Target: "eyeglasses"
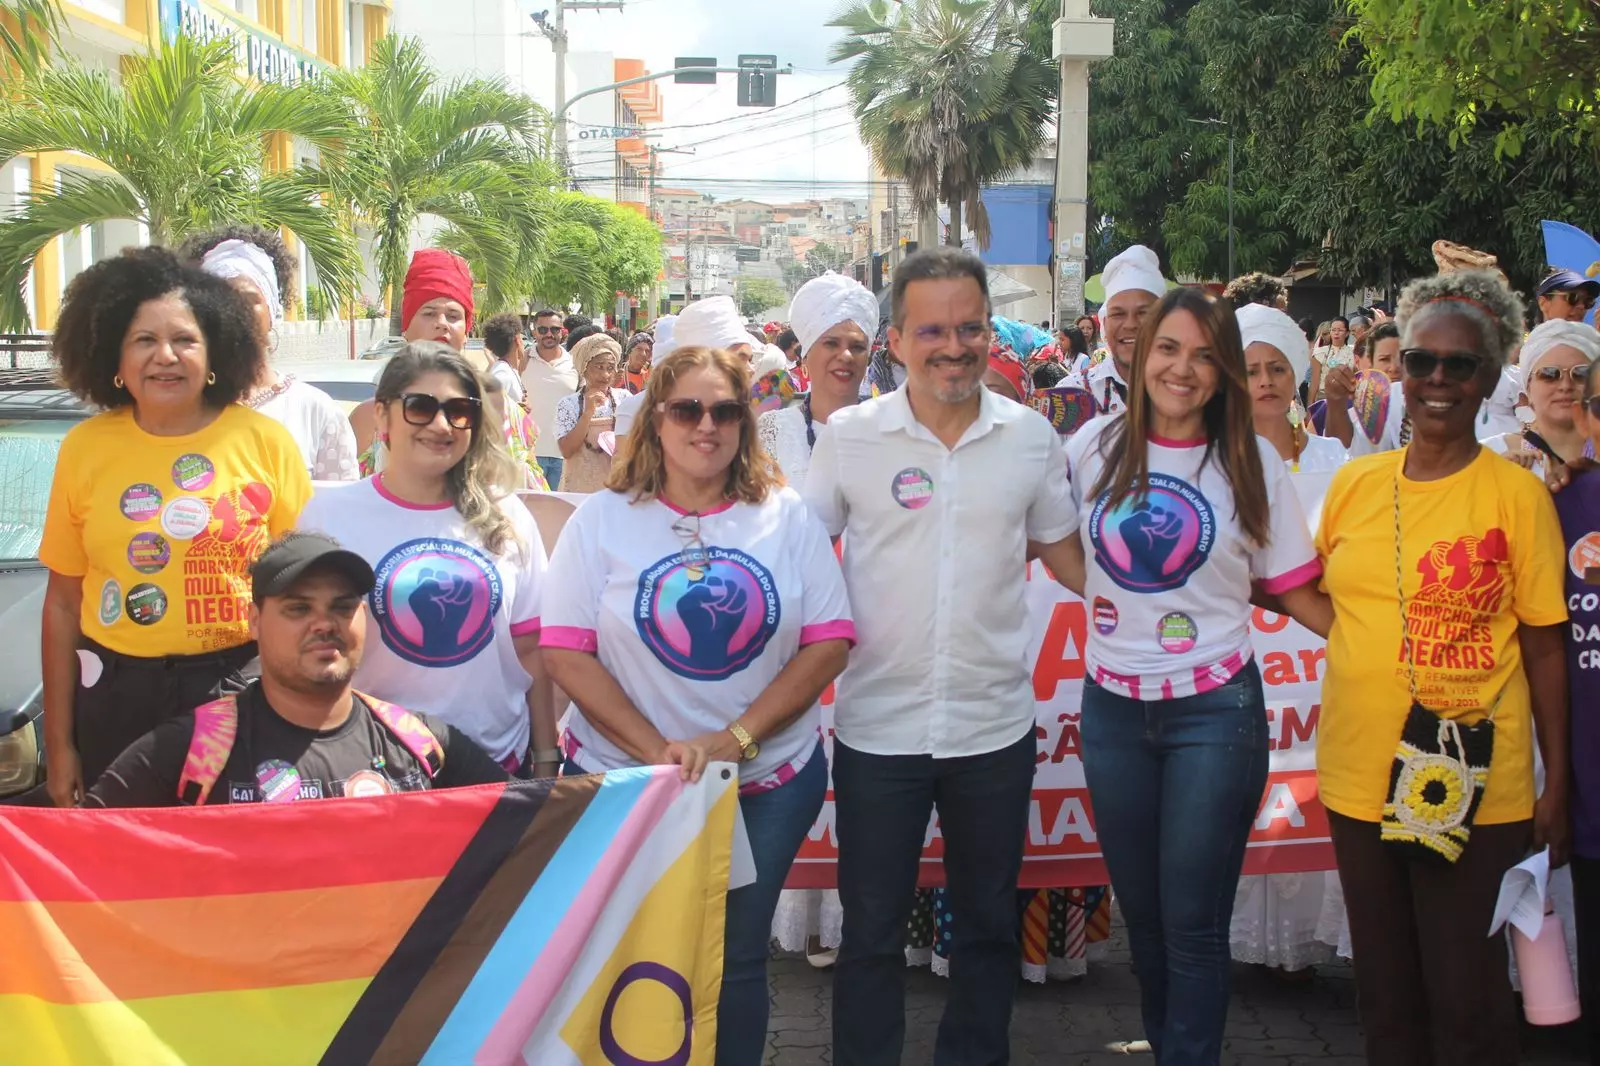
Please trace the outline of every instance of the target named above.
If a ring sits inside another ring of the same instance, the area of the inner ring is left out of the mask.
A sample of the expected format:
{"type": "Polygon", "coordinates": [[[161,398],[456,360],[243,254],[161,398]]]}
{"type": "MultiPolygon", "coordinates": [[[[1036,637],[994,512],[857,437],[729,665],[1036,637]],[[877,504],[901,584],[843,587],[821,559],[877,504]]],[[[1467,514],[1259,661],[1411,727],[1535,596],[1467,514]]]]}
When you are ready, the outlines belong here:
{"type": "Polygon", "coordinates": [[[953,328],[940,325],[926,325],[915,328],[913,334],[917,341],[924,344],[934,344],[946,342],[953,336],[961,345],[970,346],[986,342],[990,328],[987,323],[971,322],[953,328]]]}
{"type": "Polygon", "coordinates": [[[1400,351],[1400,356],[1406,376],[1420,379],[1431,377],[1442,363],[1445,380],[1460,383],[1469,380],[1478,373],[1483,361],[1480,357],[1474,354],[1460,352],[1440,354],[1427,349],[1413,348],[1400,351]]]}
{"type": "Polygon", "coordinates": [[[564,327],[560,326],[536,326],[533,331],[539,335],[548,335],[559,334],[565,332],[564,327]]]}
{"type": "Polygon", "coordinates": [[[419,393],[405,393],[400,396],[403,418],[409,425],[426,426],[433,423],[440,411],[444,412],[446,421],[450,428],[458,430],[469,430],[478,428],[481,416],[481,404],[478,399],[469,397],[455,397],[442,401],[429,394],[419,393]]]}
{"type": "Polygon", "coordinates": [[[700,535],[700,517],[698,513],[682,515],[671,526],[672,532],[679,538],[682,545],[680,559],[690,579],[696,582],[703,577],[708,565],[707,553],[700,535]]]}
{"type": "Polygon", "coordinates": [[[715,426],[724,427],[740,422],[748,412],[748,404],[738,400],[717,401],[708,407],[698,399],[681,399],[655,405],[657,411],[664,413],[677,424],[688,427],[699,426],[708,412],[715,426]]]}
{"type": "Polygon", "coordinates": [[[1582,383],[1588,379],[1590,372],[1589,364],[1580,364],[1567,368],[1544,366],[1538,367],[1534,374],[1535,379],[1545,383],[1555,383],[1560,381],[1563,376],[1567,376],[1575,383],[1582,383]]]}

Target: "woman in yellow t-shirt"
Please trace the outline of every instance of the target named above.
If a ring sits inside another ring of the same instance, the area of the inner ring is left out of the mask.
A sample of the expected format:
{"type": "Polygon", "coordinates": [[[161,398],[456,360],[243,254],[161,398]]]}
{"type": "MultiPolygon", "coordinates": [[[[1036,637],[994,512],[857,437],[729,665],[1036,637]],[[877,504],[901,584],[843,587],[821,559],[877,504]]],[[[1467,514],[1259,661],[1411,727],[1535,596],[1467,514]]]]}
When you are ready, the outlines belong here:
{"type": "Polygon", "coordinates": [[[248,568],[269,541],[292,527],[312,488],[298,447],[283,425],[236,403],[259,377],[264,346],[249,308],[228,282],[182,264],[166,249],[144,247],[95,264],[68,287],[53,343],[62,378],[74,394],[104,410],[69,431],[59,451],[39,555],[49,574],[42,619],[44,716],[50,795],[59,806],[74,805],[125,747],[166,719],[239,687],[256,650],[250,637],[248,568]]]}
{"type": "Polygon", "coordinates": [[[1522,334],[1523,305],[1495,272],[1467,271],[1417,281],[1406,287],[1398,308],[1405,403],[1413,427],[1408,447],[1351,461],[1336,474],[1324,504],[1317,542],[1336,616],[1329,638],[1318,741],[1318,777],[1346,902],[1369,1062],[1377,1066],[1430,1063],[1511,1065],[1518,1058],[1518,1030],[1503,936],[1486,936],[1503,873],[1534,847],[1549,846],[1555,865],[1567,859],[1568,696],[1561,624],[1565,621],[1563,536],[1549,492],[1536,477],[1478,445],[1474,421],[1522,334]],[[1467,752],[1469,765],[1482,766],[1485,753],[1456,732],[1492,714],[1492,738],[1481,797],[1466,843],[1452,863],[1436,836],[1463,784],[1458,762],[1411,766],[1391,803],[1391,775],[1403,734],[1422,751],[1445,736],[1451,753],[1467,752]],[[1547,776],[1543,794],[1533,795],[1534,724],[1547,776]]]}

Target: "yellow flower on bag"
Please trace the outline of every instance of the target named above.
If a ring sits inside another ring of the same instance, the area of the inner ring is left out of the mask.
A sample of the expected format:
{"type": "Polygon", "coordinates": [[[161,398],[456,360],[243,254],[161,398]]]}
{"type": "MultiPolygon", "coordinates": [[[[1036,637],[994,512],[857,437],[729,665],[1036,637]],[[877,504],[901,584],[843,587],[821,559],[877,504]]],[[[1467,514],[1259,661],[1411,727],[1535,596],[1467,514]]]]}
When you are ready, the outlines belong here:
{"type": "Polygon", "coordinates": [[[1460,774],[1451,767],[1432,762],[1412,774],[1405,804],[1413,817],[1420,821],[1437,826],[1449,824],[1454,818],[1461,804],[1464,790],[1460,774]]]}

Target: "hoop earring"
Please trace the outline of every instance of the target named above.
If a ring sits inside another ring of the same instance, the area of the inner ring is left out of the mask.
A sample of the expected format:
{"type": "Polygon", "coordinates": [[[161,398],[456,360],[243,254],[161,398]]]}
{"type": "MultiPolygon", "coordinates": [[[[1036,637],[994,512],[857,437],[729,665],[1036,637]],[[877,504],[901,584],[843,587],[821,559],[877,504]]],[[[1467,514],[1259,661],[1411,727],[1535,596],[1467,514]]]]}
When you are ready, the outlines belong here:
{"type": "Polygon", "coordinates": [[[120,375],[114,375],[113,380],[114,387],[120,390],[125,388],[125,383],[123,379],[120,375]]]}
{"type": "Polygon", "coordinates": [[[214,372],[208,372],[207,379],[207,385],[216,385],[217,378],[214,372]]]}

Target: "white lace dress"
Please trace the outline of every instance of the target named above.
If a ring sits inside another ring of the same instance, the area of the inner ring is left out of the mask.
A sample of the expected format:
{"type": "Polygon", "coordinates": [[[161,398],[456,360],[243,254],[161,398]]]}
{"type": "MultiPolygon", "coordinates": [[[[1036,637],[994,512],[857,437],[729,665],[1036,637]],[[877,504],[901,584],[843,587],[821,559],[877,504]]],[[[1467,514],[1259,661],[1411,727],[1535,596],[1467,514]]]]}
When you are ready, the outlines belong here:
{"type": "MultiPolygon", "coordinates": [[[[809,937],[818,936],[824,948],[837,948],[841,940],[842,908],[837,890],[782,890],[773,920],[772,935],[781,950],[804,952],[809,937]]],[[[758,436],[763,447],[778,465],[789,485],[797,491],[803,491],[811,457],[811,446],[807,438],[805,413],[801,405],[796,405],[761,414],[758,419],[758,436]]],[[[823,432],[826,427],[817,423],[814,431],[823,432]]]]}

